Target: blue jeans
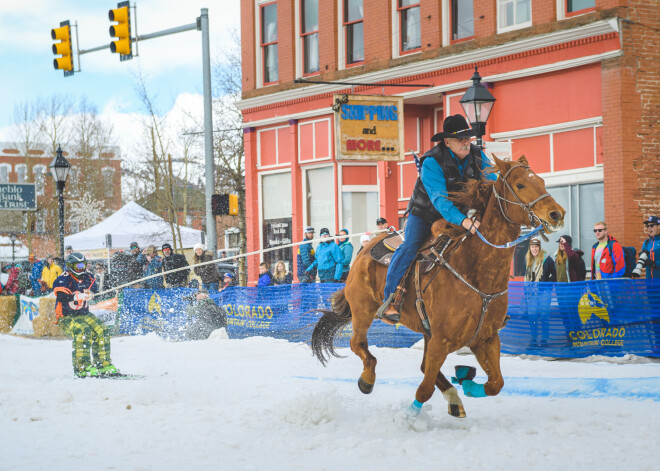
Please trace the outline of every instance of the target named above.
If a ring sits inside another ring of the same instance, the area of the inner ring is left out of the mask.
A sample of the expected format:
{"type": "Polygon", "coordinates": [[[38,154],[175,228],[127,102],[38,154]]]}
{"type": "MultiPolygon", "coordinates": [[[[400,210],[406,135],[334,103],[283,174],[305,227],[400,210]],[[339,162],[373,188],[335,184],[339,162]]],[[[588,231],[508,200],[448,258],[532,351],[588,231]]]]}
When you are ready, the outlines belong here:
{"type": "Polygon", "coordinates": [[[217,291],[219,286],[219,283],[217,282],[213,282],[215,283],[202,283],[202,288],[207,290],[210,291],[217,291]]]}
{"type": "Polygon", "coordinates": [[[416,256],[418,250],[424,241],[428,238],[431,233],[431,225],[413,214],[409,214],[405,229],[405,238],[403,244],[396,249],[393,255],[387,271],[386,283],[384,291],[384,299],[394,292],[408,268],[416,256]]]}

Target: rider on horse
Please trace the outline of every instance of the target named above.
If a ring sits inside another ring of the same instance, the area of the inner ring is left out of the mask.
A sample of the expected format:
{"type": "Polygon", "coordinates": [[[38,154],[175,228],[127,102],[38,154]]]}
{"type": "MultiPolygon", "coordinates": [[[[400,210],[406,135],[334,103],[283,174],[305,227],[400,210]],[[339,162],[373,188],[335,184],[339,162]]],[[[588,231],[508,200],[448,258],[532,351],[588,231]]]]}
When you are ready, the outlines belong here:
{"type": "Polygon", "coordinates": [[[435,134],[431,140],[439,143],[422,156],[420,176],[417,180],[408,207],[409,216],[406,224],[404,241],[394,253],[388,268],[384,293],[384,301],[377,313],[378,318],[397,323],[400,319],[399,309],[403,294],[403,288],[399,285],[408,268],[415,258],[421,245],[431,235],[431,226],[437,219],[443,219],[456,225],[460,225],[473,233],[479,226],[479,221],[474,221],[465,216],[468,208],[456,206],[448,197],[449,192],[461,191],[461,185],[471,179],[479,180],[483,177],[494,181],[497,177],[493,172],[482,172],[491,166],[485,154],[476,146],[470,144],[470,137],[475,136],[475,131],[471,129],[462,115],[454,115],[446,118],[443,124],[443,132],[435,134]]]}

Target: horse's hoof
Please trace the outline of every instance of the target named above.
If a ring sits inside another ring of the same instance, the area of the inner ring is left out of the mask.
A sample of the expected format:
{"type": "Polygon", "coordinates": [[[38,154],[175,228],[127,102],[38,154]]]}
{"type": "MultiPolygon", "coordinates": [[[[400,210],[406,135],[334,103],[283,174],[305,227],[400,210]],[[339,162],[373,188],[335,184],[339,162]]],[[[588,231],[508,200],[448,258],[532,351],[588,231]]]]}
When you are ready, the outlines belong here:
{"type": "Polygon", "coordinates": [[[449,415],[450,415],[457,418],[465,418],[466,416],[465,410],[461,404],[448,404],[448,411],[449,415]]]}
{"type": "Polygon", "coordinates": [[[358,381],[358,386],[361,392],[365,394],[369,394],[373,391],[374,385],[375,384],[370,384],[365,381],[361,376],[358,381]]]}

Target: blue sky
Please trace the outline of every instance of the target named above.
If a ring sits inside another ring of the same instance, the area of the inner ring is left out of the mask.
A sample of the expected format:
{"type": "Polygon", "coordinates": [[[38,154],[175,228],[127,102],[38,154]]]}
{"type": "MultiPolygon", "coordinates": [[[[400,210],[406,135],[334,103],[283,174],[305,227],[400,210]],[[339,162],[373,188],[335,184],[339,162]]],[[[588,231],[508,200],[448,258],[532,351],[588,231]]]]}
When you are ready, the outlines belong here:
{"type": "MultiPolygon", "coordinates": [[[[111,23],[108,18],[108,10],[116,7],[118,1],[80,0],[1,0],[0,5],[0,131],[0,141],[10,140],[10,130],[16,105],[56,94],[64,94],[76,99],[84,95],[103,114],[118,116],[144,112],[136,91],[136,75],[142,72],[150,94],[156,97],[157,111],[164,114],[168,112],[179,96],[202,93],[201,32],[195,30],[139,42],[139,57],[123,62],[108,49],[80,56],[81,72],[65,78],[61,70],[54,70],[50,31],[64,20],[78,23],[79,49],[87,49],[107,44],[111,41],[108,30],[111,23]]],[[[142,35],[195,22],[203,7],[209,9],[211,61],[218,57],[219,51],[230,43],[230,31],[239,29],[240,19],[239,0],[139,0],[137,4],[137,19],[138,33],[142,35]]],[[[126,129],[125,125],[115,129],[126,129]]]]}

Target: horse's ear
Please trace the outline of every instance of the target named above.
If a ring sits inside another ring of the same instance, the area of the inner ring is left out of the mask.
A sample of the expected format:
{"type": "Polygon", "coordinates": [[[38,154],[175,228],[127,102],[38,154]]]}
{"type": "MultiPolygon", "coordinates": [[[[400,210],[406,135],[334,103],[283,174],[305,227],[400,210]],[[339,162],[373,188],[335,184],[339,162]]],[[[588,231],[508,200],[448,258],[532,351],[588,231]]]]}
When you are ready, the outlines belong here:
{"type": "Polygon", "coordinates": [[[526,155],[522,155],[518,160],[518,162],[525,166],[529,167],[529,165],[527,160],[525,156],[526,155]]]}
{"type": "Polygon", "coordinates": [[[508,165],[506,161],[500,159],[494,155],[492,155],[492,159],[493,158],[496,165],[500,172],[501,173],[505,173],[508,169],[508,165]]]}

